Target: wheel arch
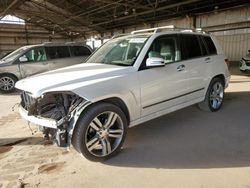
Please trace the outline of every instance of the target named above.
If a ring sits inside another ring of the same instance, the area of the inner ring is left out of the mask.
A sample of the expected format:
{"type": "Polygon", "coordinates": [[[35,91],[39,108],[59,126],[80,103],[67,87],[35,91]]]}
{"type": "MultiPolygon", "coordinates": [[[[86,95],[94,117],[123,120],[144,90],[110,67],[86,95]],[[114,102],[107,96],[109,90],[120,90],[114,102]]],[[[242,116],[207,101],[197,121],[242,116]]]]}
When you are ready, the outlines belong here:
{"type": "Polygon", "coordinates": [[[211,79],[211,81],[216,78],[218,78],[222,80],[223,84],[224,88],[225,87],[226,81],[226,79],[224,75],[223,74],[219,74],[215,76],[211,79]]]}
{"type": "Polygon", "coordinates": [[[16,80],[17,82],[19,80],[17,76],[16,75],[12,73],[4,72],[5,73],[0,73],[0,77],[3,76],[13,76],[16,80]]]}
{"type": "Polygon", "coordinates": [[[97,103],[103,102],[109,103],[114,105],[120,108],[124,113],[126,117],[128,124],[129,125],[130,120],[130,116],[128,108],[124,101],[121,98],[117,97],[110,97],[112,98],[107,98],[96,102],[96,103],[93,103],[93,105],[97,103]]]}

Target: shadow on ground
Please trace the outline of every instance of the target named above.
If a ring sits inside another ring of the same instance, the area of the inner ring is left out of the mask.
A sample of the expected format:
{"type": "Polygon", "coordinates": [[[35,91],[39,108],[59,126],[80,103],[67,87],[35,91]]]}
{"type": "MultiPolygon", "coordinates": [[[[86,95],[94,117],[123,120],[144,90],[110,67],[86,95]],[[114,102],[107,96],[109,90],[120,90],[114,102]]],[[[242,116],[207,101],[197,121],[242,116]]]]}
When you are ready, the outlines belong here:
{"type": "Polygon", "coordinates": [[[172,113],[130,129],[127,136],[124,150],[117,156],[105,162],[107,165],[127,167],[156,168],[171,168],[175,169],[192,168],[212,168],[239,167],[250,166],[250,92],[240,92],[238,93],[227,93],[224,105],[222,109],[216,113],[203,112],[194,106],[172,113]]]}
{"type": "Polygon", "coordinates": [[[6,93],[0,92],[0,95],[7,96],[14,96],[22,94],[21,93],[21,91],[16,89],[16,90],[10,93],[6,93]]]}
{"type": "Polygon", "coordinates": [[[52,141],[48,140],[46,140],[42,137],[25,137],[21,138],[21,137],[19,138],[0,138],[0,147],[12,146],[21,145],[48,145],[53,144],[52,141]]]}

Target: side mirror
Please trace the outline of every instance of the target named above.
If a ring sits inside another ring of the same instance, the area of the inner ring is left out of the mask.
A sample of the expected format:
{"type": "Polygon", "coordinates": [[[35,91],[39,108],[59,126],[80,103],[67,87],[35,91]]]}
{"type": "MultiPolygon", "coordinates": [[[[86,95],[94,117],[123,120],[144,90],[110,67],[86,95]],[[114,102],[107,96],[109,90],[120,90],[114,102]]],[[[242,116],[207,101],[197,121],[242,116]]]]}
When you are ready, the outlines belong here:
{"type": "Polygon", "coordinates": [[[26,56],[24,55],[20,57],[19,60],[21,62],[27,62],[28,60],[26,56]]]}
{"type": "Polygon", "coordinates": [[[250,50],[247,51],[250,53],[250,50]]]}
{"type": "Polygon", "coordinates": [[[146,67],[161,67],[165,66],[164,59],[157,57],[151,57],[147,59],[146,62],[146,67]]]}

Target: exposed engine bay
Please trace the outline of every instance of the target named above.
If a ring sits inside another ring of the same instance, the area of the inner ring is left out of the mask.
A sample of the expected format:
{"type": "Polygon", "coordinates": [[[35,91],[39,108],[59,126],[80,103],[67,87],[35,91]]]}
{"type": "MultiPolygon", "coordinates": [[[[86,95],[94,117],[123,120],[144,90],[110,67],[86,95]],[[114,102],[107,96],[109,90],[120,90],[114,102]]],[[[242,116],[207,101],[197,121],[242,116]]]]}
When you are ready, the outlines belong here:
{"type": "Polygon", "coordinates": [[[83,105],[87,101],[77,95],[70,92],[58,93],[48,93],[39,98],[35,99],[30,96],[26,91],[21,94],[21,106],[27,111],[29,116],[34,116],[51,119],[55,120],[57,123],[57,129],[53,128],[40,126],[40,130],[43,132],[45,139],[51,139],[56,142],[58,146],[62,147],[66,147],[70,145],[69,132],[72,128],[72,121],[74,121],[74,117],[78,109],[83,106],[83,105]]]}

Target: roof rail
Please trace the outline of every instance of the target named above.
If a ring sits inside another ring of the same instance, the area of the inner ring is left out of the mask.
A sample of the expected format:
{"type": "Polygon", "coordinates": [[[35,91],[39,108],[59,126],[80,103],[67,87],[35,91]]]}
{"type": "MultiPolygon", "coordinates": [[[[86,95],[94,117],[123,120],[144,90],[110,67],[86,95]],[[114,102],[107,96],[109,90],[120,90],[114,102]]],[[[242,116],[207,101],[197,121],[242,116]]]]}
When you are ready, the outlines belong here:
{"type": "Polygon", "coordinates": [[[120,37],[128,35],[126,34],[119,34],[112,36],[111,40],[112,39],[120,37]]]}
{"type": "Polygon", "coordinates": [[[133,31],[132,30],[131,34],[143,33],[150,32],[156,33],[160,31],[161,30],[169,29],[173,30],[175,28],[174,25],[167,25],[169,26],[158,27],[146,29],[139,30],[133,31]]]}
{"type": "Polygon", "coordinates": [[[70,42],[65,42],[65,44],[83,44],[83,42],[78,41],[80,42],[76,41],[68,41],[70,42]]]}
{"type": "Polygon", "coordinates": [[[162,31],[163,30],[179,31],[184,32],[197,32],[206,33],[204,30],[203,32],[201,28],[192,29],[190,28],[184,28],[176,27],[173,25],[167,25],[169,26],[158,27],[146,29],[139,30],[133,31],[132,30],[131,34],[146,33],[148,32],[157,33],[162,31]]]}

